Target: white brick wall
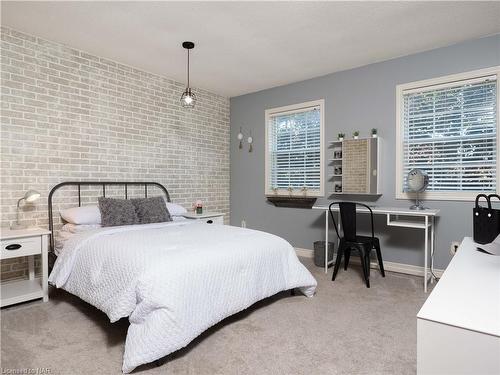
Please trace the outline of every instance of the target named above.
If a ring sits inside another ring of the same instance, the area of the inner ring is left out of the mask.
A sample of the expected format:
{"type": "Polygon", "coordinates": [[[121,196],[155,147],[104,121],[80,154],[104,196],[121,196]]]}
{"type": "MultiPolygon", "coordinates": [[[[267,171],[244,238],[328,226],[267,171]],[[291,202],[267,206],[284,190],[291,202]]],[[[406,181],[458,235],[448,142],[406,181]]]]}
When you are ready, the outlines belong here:
{"type": "MultiPolygon", "coordinates": [[[[180,107],[179,98],[185,86],[181,83],[59,44],[1,27],[1,224],[6,227],[15,220],[17,199],[28,189],[37,189],[43,196],[33,205],[23,207],[21,217],[23,224],[48,227],[47,196],[51,187],[64,180],[148,180],[160,182],[169,190],[172,200],[187,207],[196,199],[203,199],[208,209],[224,212],[226,223],[229,219],[229,99],[197,88],[198,102],[194,111],[180,107]]],[[[10,263],[2,261],[2,279],[22,277],[26,275],[26,261],[22,259],[10,263]]],[[[73,191],[61,195],[61,201],[68,205],[75,201],[73,191]]]]}

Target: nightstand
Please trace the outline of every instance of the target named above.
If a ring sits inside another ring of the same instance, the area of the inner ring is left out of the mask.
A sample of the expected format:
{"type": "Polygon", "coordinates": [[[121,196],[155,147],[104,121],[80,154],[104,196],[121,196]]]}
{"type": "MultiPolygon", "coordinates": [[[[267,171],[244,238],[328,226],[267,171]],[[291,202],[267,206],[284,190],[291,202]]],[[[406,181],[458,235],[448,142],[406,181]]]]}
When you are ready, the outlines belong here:
{"type": "Polygon", "coordinates": [[[194,212],[189,212],[182,215],[186,218],[196,220],[203,221],[208,224],[216,224],[223,225],[224,223],[223,218],[224,214],[223,213],[211,212],[206,212],[202,214],[197,214],[194,212]]]}
{"type": "Polygon", "coordinates": [[[29,280],[19,280],[1,283],[1,297],[0,306],[2,307],[34,299],[43,298],[44,303],[48,301],[48,244],[50,231],[38,228],[15,230],[6,229],[2,228],[0,233],[1,253],[1,260],[28,256],[29,280]],[[41,277],[35,278],[34,255],[41,255],[42,271],[41,277]]]}

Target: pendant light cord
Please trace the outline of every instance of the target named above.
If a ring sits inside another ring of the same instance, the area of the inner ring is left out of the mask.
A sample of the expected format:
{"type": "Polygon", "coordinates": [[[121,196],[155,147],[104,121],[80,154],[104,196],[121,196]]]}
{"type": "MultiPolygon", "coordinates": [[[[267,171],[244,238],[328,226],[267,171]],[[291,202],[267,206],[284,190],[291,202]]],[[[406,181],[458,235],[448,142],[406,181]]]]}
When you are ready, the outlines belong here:
{"type": "Polygon", "coordinates": [[[190,65],[190,61],[189,57],[190,55],[190,51],[188,48],[187,53],[188,51],[187,62],[187,87],[189,90],[190,86],[190,79],[189,75],[190,65]]]}

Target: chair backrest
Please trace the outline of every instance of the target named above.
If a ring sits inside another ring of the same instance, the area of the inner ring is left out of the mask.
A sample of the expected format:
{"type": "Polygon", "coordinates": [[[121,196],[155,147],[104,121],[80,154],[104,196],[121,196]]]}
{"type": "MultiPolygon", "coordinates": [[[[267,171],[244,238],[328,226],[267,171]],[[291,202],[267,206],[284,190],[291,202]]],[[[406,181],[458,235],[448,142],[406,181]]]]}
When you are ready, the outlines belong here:
{"type": "Polygon", "coordinates": [[[367,208],[370,214],[371,226],[371,234],[374,239],[374,230],[373,213],[370,207],[365,204],[356,202],[332,202],[329,206],[329,210],[334,226],[337,235],[339,239],[341,238],[332,210],[332,206],[337,205],[339,206],[340,216],[344,237],[346,241],[355,241],[357,233],[356,210],[356,206],[361,206],[367,208]]]}

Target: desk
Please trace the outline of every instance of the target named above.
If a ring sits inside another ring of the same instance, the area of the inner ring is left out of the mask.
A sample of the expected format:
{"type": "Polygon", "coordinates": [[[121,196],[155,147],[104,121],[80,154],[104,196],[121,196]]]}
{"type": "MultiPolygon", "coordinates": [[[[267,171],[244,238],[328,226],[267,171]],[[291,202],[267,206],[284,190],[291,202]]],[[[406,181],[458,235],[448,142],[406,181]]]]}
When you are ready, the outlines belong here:
{"type": "MultiPolygon", "coordinates": [[[[424,253],[424,291],[427,292],[429,266],[428,261],[429,250],[432,255],[434,252],[435,235],[434,226],[434,219],[439,213],[439,209],[411,210],[407,208],[383,207],[379,206],[370,206],[374,215],[386,215],[387,219],[387,225],[391,226],[423,229],[425,238],[424,253]],[[400,218],[401,215],[405,218],[400,218]]],[[[318,210],[323,210],[325,214],[325,273],[327,273],[329,264],[334,263],[333,260],[328,263],[328,249],[329,227],[329,214],[328,205],[317,205],[312,208],[318,210]]],[[[369,210],[363,207],[357,207],[357,213],[369,213],[369,210]]],[[[338,213],[340,207],[334,206],[331,210],[338,213]]],[[[338,226],[340,231],[340,220],[337,220],[338,226]]]]}
{"type": "Polygon", "coordinates": [[[417,375],[444,374],[500,374],[500,257],[483,253],[476,250],[477,244],[466,236],[434,289],[417,315],[417,375]]]}

